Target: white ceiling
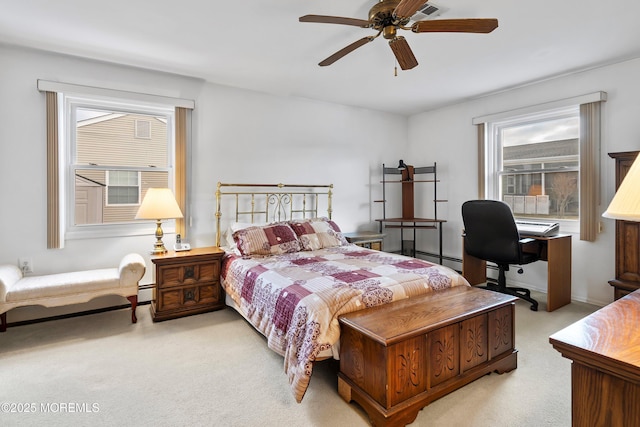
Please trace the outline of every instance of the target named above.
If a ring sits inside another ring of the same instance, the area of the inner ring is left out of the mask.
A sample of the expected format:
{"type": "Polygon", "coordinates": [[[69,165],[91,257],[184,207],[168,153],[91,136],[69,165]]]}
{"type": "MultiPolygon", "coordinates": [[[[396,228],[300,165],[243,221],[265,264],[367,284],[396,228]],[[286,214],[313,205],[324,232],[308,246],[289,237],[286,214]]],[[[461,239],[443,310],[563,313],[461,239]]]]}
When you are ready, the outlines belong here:
{"type": "Polygon", "coordinates": [[[112,0],[97,2],[82,0],[3,0],[0,16],[0,42],[30,47],[201,78],[216,83],[281,95],[307,98],[404,114],[411,114],[563,74],[640,56],[640,2],[628,0],[597,1],[593,0],[433,0],[448,10],[438,18],[498,18],[500,27],[490,34],[422,33],[403,32],[419,63],[417,67],[394,76],[395,59],[386,41],[381,37],[355,51],[328,67],[319,67],[317,63],[349,44],[367,35],[376,35],[373,30],[349,26],[298,22],[298,17],[309,13],[366,19],[375,0],[146,0],[112,0]]]}

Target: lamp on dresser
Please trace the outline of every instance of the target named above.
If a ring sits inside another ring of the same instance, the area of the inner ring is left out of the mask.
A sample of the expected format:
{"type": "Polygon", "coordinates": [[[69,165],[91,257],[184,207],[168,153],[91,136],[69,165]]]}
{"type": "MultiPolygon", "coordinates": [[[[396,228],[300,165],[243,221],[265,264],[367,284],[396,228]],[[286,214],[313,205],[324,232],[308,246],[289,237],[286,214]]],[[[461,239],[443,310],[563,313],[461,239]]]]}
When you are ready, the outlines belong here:
{"type": "Polygon", "coordinates": [[[156,230],[155,234],[156,240],[152,254],[162,254],[167,252],[162,240],[163,235],[163,231],[161,227],[161,223],[163,219],[170,219],[183,218],[182,213],[177,203],[174,195],[171,189],[167,188],[149,188],[137,213],[134,219],[141,219],[156,220],[156,230]]]}
{"type": "Polygon", "coordinates": [[[640,157],[637,152],[624,152],[620,153],[612,153],[608,155],[616,160],[616,193],[609,206],[602,217],[616,219],[616,278],[608,282],[614,287],[614,298],[617,299],[640,288],[640,157]]]}

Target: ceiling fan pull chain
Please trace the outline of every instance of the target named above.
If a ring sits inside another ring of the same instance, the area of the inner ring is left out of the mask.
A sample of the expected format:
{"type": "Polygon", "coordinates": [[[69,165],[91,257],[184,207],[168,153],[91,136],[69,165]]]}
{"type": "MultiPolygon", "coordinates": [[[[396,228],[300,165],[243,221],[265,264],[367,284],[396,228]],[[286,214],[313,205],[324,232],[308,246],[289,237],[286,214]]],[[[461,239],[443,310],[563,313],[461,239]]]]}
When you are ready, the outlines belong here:
{"type": "Polygon", "coordinates": [[[397,60],[395,62],[394,71],[394,75],[396,78],[398,74],[397,69],[397,60]]]}

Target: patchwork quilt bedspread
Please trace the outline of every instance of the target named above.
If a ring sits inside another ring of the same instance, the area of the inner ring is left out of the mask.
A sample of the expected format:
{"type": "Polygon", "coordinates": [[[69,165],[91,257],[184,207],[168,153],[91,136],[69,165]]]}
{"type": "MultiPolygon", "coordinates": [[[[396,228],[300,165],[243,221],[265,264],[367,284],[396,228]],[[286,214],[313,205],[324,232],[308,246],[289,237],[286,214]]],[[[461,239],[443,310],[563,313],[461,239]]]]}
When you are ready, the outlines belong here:
{"type": "Polygon", "coordinates": [[[267,338],[268,346],[284,357],[284,369],[288,376],[292,392],[299,403],[302,399],[310,381],[313,363],[321,351],[328,349],[339,340],[339,315],[441,289],[469,284],[462,276],[447,267],[395,254],[370,250],[354,245],[349,245],[309,251],[303,251],[279,255],[243,257],[229,253],[224,259],[222,273],[222,284],[226,292],[235,302],[238,310],[267,338]]]}

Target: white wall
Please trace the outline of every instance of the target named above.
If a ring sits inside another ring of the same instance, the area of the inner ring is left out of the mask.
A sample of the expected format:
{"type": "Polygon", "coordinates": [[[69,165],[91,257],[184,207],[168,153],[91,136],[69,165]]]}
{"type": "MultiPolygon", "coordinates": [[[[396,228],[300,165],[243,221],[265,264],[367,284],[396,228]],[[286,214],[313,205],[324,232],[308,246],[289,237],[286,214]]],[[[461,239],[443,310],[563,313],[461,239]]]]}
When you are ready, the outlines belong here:
{"type": "MultiPolygon", "coordinates": [[[[444,255],[460,258],[462,221],[459,213],[462,202],[476,197],[477,179],[476,154],[476,130],[470,121],[474,117],[602,90],[610,96],[604,107],[602,161],[603,212],[614,191],[614,163],[605,153],[640,149],[640,127],[636,125],[640,88],[635,81],[640,69],[640,59],[581,73],[419,114],[410,118],[316,101],[274,96],[217,85],[190,78],[0,45],[3,65],[0,69],[0,199],[0,230],[4,243],[0,248],[0,263],[16,263],[19,257],[32,257],[36,274],[115,266],[125,252],[135,251],[147,258],[147,271],[142,284],[153,282],[148,252],[153,243],[152,229],[148,236],[67,241],[65,249],[46,250],[46,169],[44,95],[36,90],[36,79],[42,79],[194,99],[192,163],[190,190],[192,221],[189,240],[195,247],[214,244],[215,185],[218,181],[314,183],[334,183],[334,217],[345,231],[377,228],[374,219],[381,217],[380,206],[371,202],[380,198],[380,164],[395,164],[400,157],[417,167],[437,162],[441,181],[439,196],[449,201],[440,207],[440,216],[448,220],[444,228],[444,255]]],[[[612,300],[613,293],[607,281],[614,277],[614,221],[604,220],[604,231],[594,243],[581,242],[576,235],[573,240],[573,298],[603,305],[612,300]]],[[[8,316],[10,322],[126,302],[103,299],[86,306],[41,310],[30,308],[13,309],[8,316]]],[[[536,263],[514,279],[544,291],[547,263],[536,263]]],[[[434,252],[436,237],[418,237],[418,249],[434,252]]],[[[395,246],[399,238],[390,234],[385,244],[395,246]]],[[[168,235],[165,242],[171,242],[174,236],[168,235]]]]}
{"type": "MultiPolygon", "coordinates": [[[[215,244],[214,208],[216,182],[334,183],[334,217],[345,231],[377,226],[371,221],[378,216],[371,211],[371,199],[379,196],[371,194],[372,174],[379,173],[380,163],[394,161],[407,149],[407,119],[401,116],[307,100],[279,97],[207,83],[196,79],[0,45],[0,115],[2,122],[0,129],[0,234],[4,242],[0,247],[0,263],[16,264],[19,257],[32,257],[35,274],[40,274],[116,266],[123,255],[129,252],[139,252],[147,259],[147,272],[141,284],[153,283],[152,268],[148,253],[154,241],[152,228],[148,236],[67,241],[64,249],[46,249],[46,148],[45,97],[36,88],[36,80],[40,79],[176,97],[194,99],[192,165],[190,188],[192,224],[188,240],[195,246],[206,246],[215,244]]],[[[91,304],[57,309],[18,308],[8,313],[9,322],[114,304],[122,304],[127,301],[102,299],[91,304]]],[[[165,235],[165,245],[173,240],[174,235],[165,235]]],[[[149,298],[148,291],[141,299],[149,298]]]]}
{"type": "MultiPolygon", "coordinates": [[[[608,95],[608,101],[604,103],[602,135],[601,164],[602,202],[598,212],[603,213],[614,194],[615,163],[606,153],[640,149],[640,127],[638,119],[640,115],[640,86],[636,80],[640,72],[640,59],[622,63],[582,72],[511,90],[432,111],[412,116],[409,121],[410,160],[416,166],[435,161],[442,165],[443,197],[448,199],[447,220],[444,230],[444,255],[461,258],[462,249],[461,232],[463,226],[460,212],[463,201],[477,198],[477,128],[471,124],[472,118],[604,90],[608,95]]],[[[603,218],[604,229],[595,242],[582,242],[577,234],[572,237],[572,267],[573,272],[572,297],[577,300],[603,305],[613,300],[613,290],[607,282],[615,277],[615,221],[603,218]]],[[[534,289],[546,291],[546,262],[540,262],[526,266],[524,275],[517,275],[513,270],[508,273],[507,279],[513,282],[521,282],[534,289]]],[[[418,249],[432,250],[434,239],[418,240],[418,249]]]]}

